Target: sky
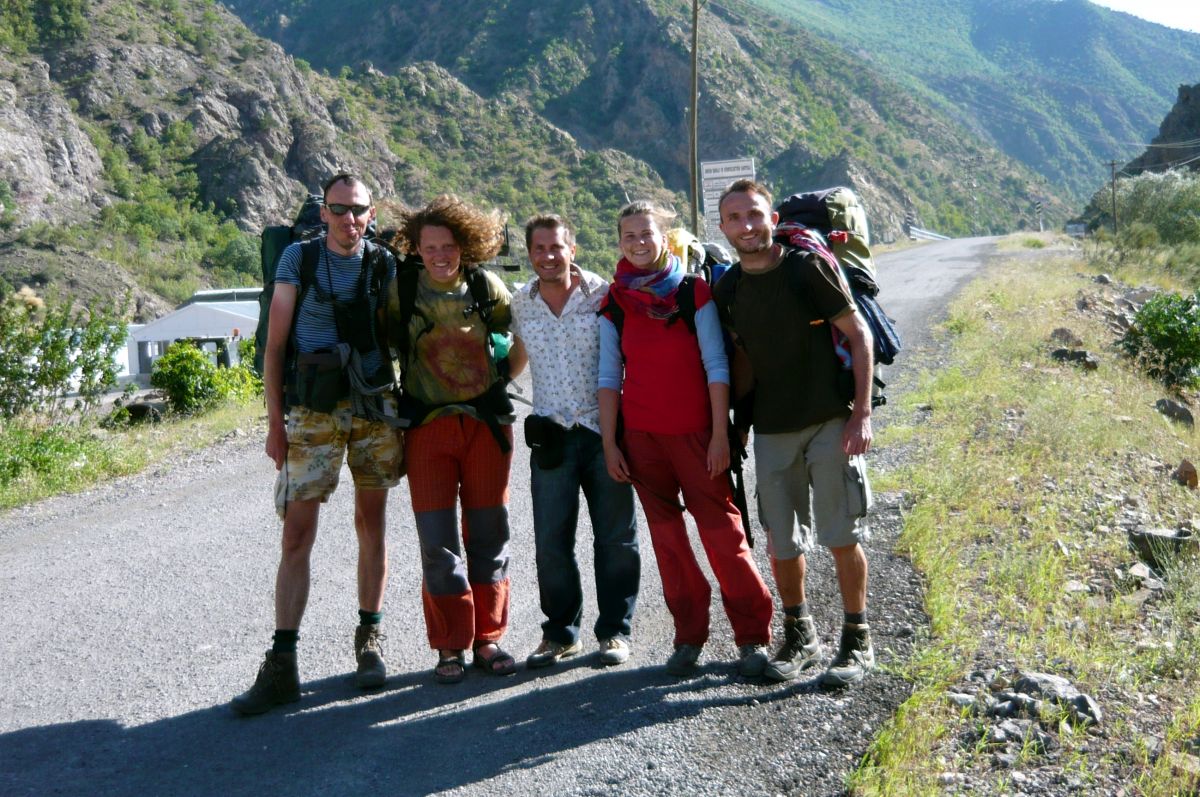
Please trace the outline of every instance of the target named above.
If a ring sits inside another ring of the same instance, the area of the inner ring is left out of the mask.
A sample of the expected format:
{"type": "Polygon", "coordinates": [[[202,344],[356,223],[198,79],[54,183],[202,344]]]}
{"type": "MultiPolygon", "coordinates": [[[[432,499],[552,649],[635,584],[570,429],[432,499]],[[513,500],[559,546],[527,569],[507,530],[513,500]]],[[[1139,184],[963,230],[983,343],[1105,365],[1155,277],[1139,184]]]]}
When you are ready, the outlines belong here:
{"type": "Polygon", "coordinates": [[[1096,4],[1127,13],[1167,26],[1200,33],[1200,3],[1196,0],[1091,0],[1096,4]]]}

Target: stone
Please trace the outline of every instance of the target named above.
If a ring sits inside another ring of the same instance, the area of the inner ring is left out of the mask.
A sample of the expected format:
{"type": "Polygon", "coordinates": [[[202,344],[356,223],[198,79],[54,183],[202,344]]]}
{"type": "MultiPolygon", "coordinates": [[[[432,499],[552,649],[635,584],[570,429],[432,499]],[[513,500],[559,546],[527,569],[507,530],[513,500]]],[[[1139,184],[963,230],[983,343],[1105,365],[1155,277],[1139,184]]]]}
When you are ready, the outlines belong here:
{"type": "Polygon", "coordinates": [[[1090,587],[1086,584],[1077,580],[1068,580],[1064,586],[1064,590],[1069,594],[1090,592],[1090,587]]]}
{"type": "Polygon", "coordinates": [[[1020,721],[1008,719],[1000,723],[998,728],[1007,738],[1015,740],[1023,739],[1028,727],[1028,721],[1020,721]]]}
{"type": "Polygon", "coordinates": [[[1142,580],[1153,577],[1153,573],[1148,565],[1143,562],[1140,562],[1129,568],[1128,575],[1132,578],[1142,580]]]}
{"type": "Polygon", "coordinates": [[[1044,755],[1060,748],[1059,740],[1053,735],[1039,728],[1033,730],[1030,741],[1033,751],[1039,755],[1044,755]]]}
{"type": "Polygon", "coordinates": [[[1103,713],[1098,703],[1088,695],[1080,693],[1069,702],[1075,710],[1077,718],[1085,725],[1090,724],[1100,725],[1103,720],[1103,713]]]}
{"type": "Polygon", "coordinates": [[[1031,672],[1020,674],[1014,685],[1016,690],[1031,696],[1040,697],[1071,709],[1076,724],[1085,725],[1102,723],[1103,716],[1100,706],[1090,696],[1083,694],[1066,679],[1060,676],[1046,673],[1031,672]]]}
{"type": "Polygon", "coordinates": [[[1077,347],[1082,346],[1083,342],[1073,331],[1065,327],[1060,327],[1053,330],[1050,335],[1050,340],[1070,347],[1077,347]]]}
{"type": "Polygon", "coordinates": [[[1163,572],[1168,564],[1177,558],[1196,556],[1200,551],[1200,538],[1184,531],[1159,528],[1148,528],[1139,526],[1128,531],[1128,539],[1131,546],[1141,559],[1159,572],[1163,572]]]}
{"type": "Polygon", "coordinates": [[[1200,783],[1200,758],[1192,754],[1180,752],[1174,752],[1168,755],[1168,760],[1171,771],[1182,781],[1193,783],[1200,783]]]}
{"type": "Polygon", "coordinates": [[[1178,483],[1195,490],[1200,482],[1195,465],[1185,458],[1171,475],[1171,478],[1178,483]]]}
{"type": "Polygon", "coordinates": [[[1010,717],[1015,715],[1017,711],[1015,704],[1011,701],[999,701],[994,704],[989,706],[987,712],[989,715],[997,717],[1010,717]]]}
{"type": "Polygon", "coordinates": [[[1061,348],[1051,352],[1051,357],[1056,360],[1062,362],[1067,362],[1081,365],[1086,370],[1096,370],[1099,366],[1099,359],[1093,354],[1085,350],[1061,348]]]}
{"type": "Polygon", "coordinates": [[[1181,423],[1189,428],[1194,428],[1195,423],[1193,414],[1189,409],[1180,403],[1171,399],[1163,398],[1155,402],[1155,407],[1158,412],[1171,420],[1181,423]]]}
{"type": "Polygon", "coordinates": [[[974,696],[967,694],[951,692],[947,694],[948,700],[957,707],[963,709],[973,707],[976,703],[974,696]]]}

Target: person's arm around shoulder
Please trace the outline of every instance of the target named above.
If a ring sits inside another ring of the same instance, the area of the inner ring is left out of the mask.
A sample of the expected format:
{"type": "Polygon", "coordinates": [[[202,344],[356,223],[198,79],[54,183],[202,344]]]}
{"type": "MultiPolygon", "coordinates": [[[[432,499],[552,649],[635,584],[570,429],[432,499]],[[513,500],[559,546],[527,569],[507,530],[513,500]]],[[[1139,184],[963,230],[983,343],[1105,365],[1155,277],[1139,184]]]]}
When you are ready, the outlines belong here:
{"type": "Polygon", "coordinates": [[[698,309],[695,317],[697,338],[707,377],[712,420],[712,430],[706,458],[706,465],[710,478],[717,478],[728,469],[730,462],[730,450],[727,430],[729,415],[729,367],[715,301],[707,301],[698,309]]]}
{"type": "Polygon", "coordinates": [[[275,463],[277,470],[282,468],[287,456],[288,446],[283,408],[284,376],[284,360],[288,339],[291,333],[293,315],[296,311],[297,285],[276,282],[269,312],[268,333],[264,358],[263,380],[268,419],[268,427],[265,448],[266,453],[275,463]]]}
{"type": "Polygon", "coordinates": [[[597,396],[602,439],[606,468],[610,478],[619,483],[631,483],[628,465],[620,448],[617,436],[617,424],[620,405],[620,394],[622,382],[622,369],[619,334],[609,318],[601,317],[599,325],[600,345],[600,357],[597,396]]]}
{"type": "Polygon", "coordinates": [[[852,412],[843,432],[843,450],[851,456],[867,453],[872,441],[871,412],[871,392],[873,381],[873,340],[869,330],[858,312],[852,311],[835,318],[832,322],[846,337],[850,346],[855,387],[852,412]]]}

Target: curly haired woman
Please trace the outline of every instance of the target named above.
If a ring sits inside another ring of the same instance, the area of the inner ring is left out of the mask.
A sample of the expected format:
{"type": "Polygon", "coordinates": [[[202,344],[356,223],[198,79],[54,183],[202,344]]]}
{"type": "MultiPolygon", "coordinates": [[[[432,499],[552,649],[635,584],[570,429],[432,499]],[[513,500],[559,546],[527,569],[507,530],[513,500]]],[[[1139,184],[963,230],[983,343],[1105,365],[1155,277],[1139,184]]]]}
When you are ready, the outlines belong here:
{"type": "Polygon", "coordinates": [[[465,648],[473,649],[473,665],[495,675],[514,673],[516,661],[498,645],[507,628],[509,599],[507,495],[512,443],[512,409],[504,392],[508,364],[503,344],[510,322],[510,294],[502,282],[479,265],[499,252],[503,228],[498,213],[486,213],[446,194],[407,215],[394,241],[407,255],[418,255],[423,263],[398,276],[389,301],[389,327],[401,358],[404,403],[414,420],[404,437],[411,499],[422,553],[424,613],[430,647],[440,652],[434,675],[440,683],[457,683],[465,677],[465,648]],[[461,536],[456,507],[461,497],[461,536]]]}

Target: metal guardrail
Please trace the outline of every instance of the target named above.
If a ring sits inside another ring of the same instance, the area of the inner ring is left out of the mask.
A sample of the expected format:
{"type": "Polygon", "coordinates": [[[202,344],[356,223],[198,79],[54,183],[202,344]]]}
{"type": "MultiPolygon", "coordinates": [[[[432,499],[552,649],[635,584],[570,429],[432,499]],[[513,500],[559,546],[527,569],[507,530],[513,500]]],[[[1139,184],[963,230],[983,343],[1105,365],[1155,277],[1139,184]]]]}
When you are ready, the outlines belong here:
{"type": "Polygon", "coordinates": [[[916,227],[910,226],[908,230],[909,238],[915,240],[950,240],[950,237],[916,227]]]}

